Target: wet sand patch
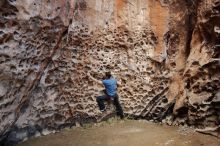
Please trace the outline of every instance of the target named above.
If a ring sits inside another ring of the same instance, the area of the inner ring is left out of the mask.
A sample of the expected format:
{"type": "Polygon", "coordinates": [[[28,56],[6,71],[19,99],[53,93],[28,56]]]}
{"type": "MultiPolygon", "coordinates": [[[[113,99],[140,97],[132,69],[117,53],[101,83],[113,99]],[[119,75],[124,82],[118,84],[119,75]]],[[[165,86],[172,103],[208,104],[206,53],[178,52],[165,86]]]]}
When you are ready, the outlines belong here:
{"type": "Polygon", "coordinates": [[[192,129],[184,127],[172,127],[170,126],[151,123],[144,121],[136,121],[126,120],[124,121],[113,121],[109,123],[105,122],[97,124],[84,127],[73,128],[71,129],[66,129],[59,133],[52,134],[45,136],[32,139],[18,145],[19,146],[220,146],[220,139],[212,136],[201,134],[196,132],[192,129]]]}

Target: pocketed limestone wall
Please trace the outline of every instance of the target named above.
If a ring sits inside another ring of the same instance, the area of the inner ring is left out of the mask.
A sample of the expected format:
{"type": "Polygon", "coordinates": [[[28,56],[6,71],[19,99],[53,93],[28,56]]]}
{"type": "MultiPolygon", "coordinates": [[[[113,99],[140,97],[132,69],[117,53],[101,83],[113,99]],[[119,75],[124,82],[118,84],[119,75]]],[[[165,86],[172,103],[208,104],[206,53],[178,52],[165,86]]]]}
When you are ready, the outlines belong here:
{"type": "Polygon", "coordinates": [[[219,46],[220,42],[219,31],[220,24],[219,15],[220,3],[215,0],[196,1],[136,0],[132,1],[124,0],[44,0],[40,1],[32,0],[2,0],[0,4],[0,101],[0,131],[1,139],[6,139],[9,145],[29,137],[42,135],[57,131],[65,127],[87,122],[95,122],[100,119],[95,97],[99,95],[103,88],[88,77],[88,72],[97,79],[101,80],[105,71],[110,71],[122,85],[117,88],[125,114],[133,116],[166,123],[173,125],[193,125],[203,132],[208,132],[219,137],[219,96],[219,46]]]}

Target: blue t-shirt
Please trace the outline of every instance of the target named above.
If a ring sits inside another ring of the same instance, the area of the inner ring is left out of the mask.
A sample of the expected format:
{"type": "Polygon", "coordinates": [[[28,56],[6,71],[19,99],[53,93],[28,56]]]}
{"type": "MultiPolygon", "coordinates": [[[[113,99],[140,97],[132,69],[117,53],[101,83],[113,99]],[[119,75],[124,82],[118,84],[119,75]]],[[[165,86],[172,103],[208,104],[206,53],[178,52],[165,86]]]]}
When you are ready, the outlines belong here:
{"type": "Polygon", "coordinates": [[[116,79],[112,78],[108,79],[106,79],[101,82],[104,84],[106,91],[109,96],[114,96],[116,94],[117,90],[117,83],[116,79]]]}

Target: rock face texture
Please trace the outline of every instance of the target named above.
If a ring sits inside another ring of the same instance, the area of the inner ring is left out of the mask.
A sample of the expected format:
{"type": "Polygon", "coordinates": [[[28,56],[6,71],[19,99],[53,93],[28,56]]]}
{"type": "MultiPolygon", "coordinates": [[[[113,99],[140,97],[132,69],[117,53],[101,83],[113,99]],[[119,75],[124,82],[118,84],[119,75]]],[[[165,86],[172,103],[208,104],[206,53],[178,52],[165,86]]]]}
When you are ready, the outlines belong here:
{"type": "Polygon", "coordinates": [[[29,137],[41,135],[56,131],[68,126],[73,126],[78,123],[91,122],[96,122],[99,117],[99,113],[96,103],[96,96],[100,95],[101,87],[88,77],[88,73],[100,81],[105,71],[111,71],[121,84],[118,89],[122,105],[126,114],[136,117],[167,123],[173,125],[189,125],[194,126],[201,132],[207,132],[219,137],[220,131],[220,0],[214,0],[0,0],[0,7],[0,129],[1,140],[7,145],[18,142],[29,137]]]}

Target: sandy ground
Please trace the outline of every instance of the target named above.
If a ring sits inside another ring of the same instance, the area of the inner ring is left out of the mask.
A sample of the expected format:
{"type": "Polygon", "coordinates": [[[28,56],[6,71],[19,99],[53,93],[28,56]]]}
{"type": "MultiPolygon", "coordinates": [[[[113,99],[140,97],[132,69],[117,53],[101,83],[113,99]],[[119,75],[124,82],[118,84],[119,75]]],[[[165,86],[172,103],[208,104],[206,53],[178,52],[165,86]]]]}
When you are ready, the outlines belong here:
{"type": "Polygon", "coordinates": [[[220,146],[220,139],[209,135],[205,135],[195,132],[191,129],[182,127],[173,127],[151,123],[144,121],[136,121],[126,120],[122,121],[113,120],[93,125],[87,125],[83,127],[68,129],[63,130],[62,132],[32,139],[18,145],[19,146],[220,146]]]}

